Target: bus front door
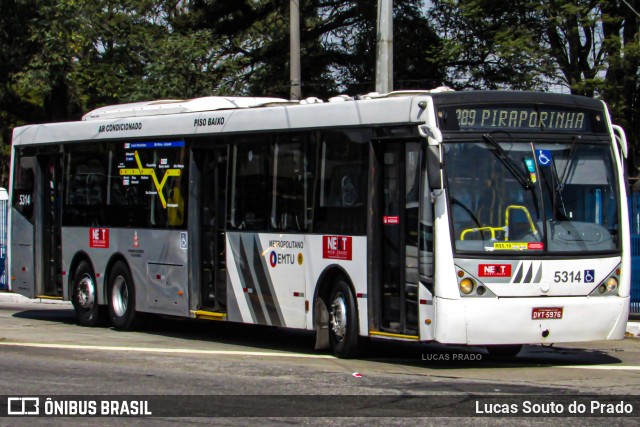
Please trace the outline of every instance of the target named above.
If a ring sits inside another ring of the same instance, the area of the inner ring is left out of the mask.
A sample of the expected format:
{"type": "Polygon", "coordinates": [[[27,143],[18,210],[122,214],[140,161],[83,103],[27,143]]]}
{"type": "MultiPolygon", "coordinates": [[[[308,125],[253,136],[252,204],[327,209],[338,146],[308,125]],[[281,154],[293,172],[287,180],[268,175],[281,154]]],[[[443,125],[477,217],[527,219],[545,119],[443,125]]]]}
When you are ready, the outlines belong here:
{"type": "Polygon", "coordinates": [[[211,310],[217,312],[226,312],[226,281],[225,242],[227,170],[228,151],[227,146],[204,150],[198,154],[201,163],[200,178],[200,192],[201,198],[200,213],[201,247],[200,251],[201,263],[201,293],[202,309],[211,310]]]}
{"type": "Polygon", "coordinates": [[[374,221],[378,223],[373,228],[380,231],[374,234],[378,240],[373,257],[378,257],[378,282],[375,286],[379,306],[373,311],[378,314],[375,318],[375,325],[382,332],[411,336],[418,336],[418,285],[419,281],[418,266],[418,247],[421,146],[420,142],[393,142],[382,141],[375,143],[378,175],[377,196],[378,202],[374,204],[374,221]]]}
{"type": "Polygon", "coordinates": [[[63,197],[62,192],[62,156],[58,154],[38,155],[39,172],[39,178],[36,190],[39,200],[36,206],[36,223],[42,227],[36,226],[36,276],[41,276],[39,281],[36,277],[36,295],[63,298],[62,262],[61,223],[63,197]]]}

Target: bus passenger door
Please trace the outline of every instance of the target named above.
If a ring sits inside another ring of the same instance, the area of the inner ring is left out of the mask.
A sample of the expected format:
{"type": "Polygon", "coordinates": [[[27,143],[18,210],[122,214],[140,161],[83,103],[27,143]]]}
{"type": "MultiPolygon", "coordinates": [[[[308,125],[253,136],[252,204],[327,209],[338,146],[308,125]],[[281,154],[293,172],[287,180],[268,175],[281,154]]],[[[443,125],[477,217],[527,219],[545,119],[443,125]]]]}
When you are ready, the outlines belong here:
{"type": "Polygon", "coordinates": [[[35,231],[36,211],[35,206],[39,205],[36,190],[41,186],[36,184],[36,178],[39,174],[37,158],[32,154],[28,154],[20,150],[16,149],[13,171],[13,183],[11,207],[12,211],[10,228],[11,238],[9,276],[11,280],[10,286],[13,291],[29,298],[34,298],[36,294],[35,280],[36,282],[35,272],[40,271],[35,262],[35,231]]]}
{"type": "Polygon", "coordinates": [[[374,290],[379,305],[374,311],[376,315],[374,325],[382,332],[411,336],[418,336],[418,318],[419,250],[418,246],[420,185],[421,144],[417,142],[396,142],[381,141],[374,143],[377,175],[377,191],[375,191],[373,221],[378,222],[373,227],[376,243],[373,249],[373,257],[379,259],[377,263],[379,271],[375,273],[379,278],[374,290]]]}
{"type": "Polygon", "coordinates": [[[225,242],[227,170],[228,150],[226,146],[201,151],[198,155],[201,163],[199,192],[201,196],[200,229],[201,243],[200,248],[201,270],[201,308],[218,312],[226,312],[226,283],[225,242]]]}
{"type": "Polygon", "coordinates": [[[38,294],[53,297],[63,297],[61,225],[63,195],[62,190],[62,156],[57,154],[38,156],[41,173],[40,188],[39,194],[42,208],[36,223],[42,225],[40,234],[36,226],[36,254],[41,254],[42,260],[36,265],[41,265],[42,279],[41,286],[36,289],[38,294]]]}
{"type": "Polygon", "coordinates": [[[13,285],[16,292],[32,298],[42,296],[63,299],[61,222],[62,210],[62,157],[60,153],[54,152],[50,154],[41,154],[34,156],[21,156],[16,161],[15,182],[13,206],[20,214],[14,213],[12,217],[12,274],[15,278],[13,285]]]}

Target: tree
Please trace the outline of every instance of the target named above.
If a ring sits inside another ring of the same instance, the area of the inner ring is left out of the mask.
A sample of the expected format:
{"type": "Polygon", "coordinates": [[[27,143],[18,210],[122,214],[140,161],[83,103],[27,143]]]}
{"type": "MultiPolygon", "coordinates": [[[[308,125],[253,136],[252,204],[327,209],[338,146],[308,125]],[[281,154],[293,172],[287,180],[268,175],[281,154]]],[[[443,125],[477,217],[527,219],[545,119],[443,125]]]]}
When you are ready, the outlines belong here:
{"type": "Polygon", "coordinates": [[[613,120],[624,126],[630,139],[633,156],[630,162],[630,173],[635,175],[640,155],[640,46],[638,14],[632,10],[640,8],[640,0],[540,0],[533,2],[525,0],[435,0],[429,14],[436,17],[439,33],[445,39],[442,60],[448,63],[450,83],[459,88],[479,88],[548,89],[567,88],[574,94],[599,97],[609,104],[613,120]]]}
{"type": "Polygon", "coordinates": [[[0,186],[6,187],[8,182],[9,152],[12,129],[19,124],[23,124],[25,119],[36,122],[42,119],[42,107],[36,106],[32,101],[32,97],[27,94],[22,93],[13,77],[27,67],[32,56],[39,51],[39,46],[31,39],[31,28],[30,24],[37,15],[35,1],[25,0],[1,0],[0,5],[1,12],[0,17],[0,133],[1,143],[0,157],[1,161],[0,176],[0,186]]]}
{"type": "MultiPolygon", "coordinates": [[[[83,112],[108,104],[163,98],[185,98],[221,94],[235,95],[288,96],[289,28],[289,2],[285,0],[240,0],[232,2],[220,0],[134,0],[127,2],[111,0],[2,0],[0,36],[0,111],[2,138],[5,144],[10,144],[10,128],[24,124],[78,119],[83,112]]],[[[330,97],[344,91],[354,94],[374,90],[376,0],[357,1],[307,0],[301,2],[303,83],[304,96],[330,97]]],[[[420,0],[396,0],[394,8],[396,23],[395,76],[396,88],[437,86],[445,77],[437,63],[439,40],[424,17],[420,0]]]]}
{"type": "MultiPolygon", "coordinates": [[[[301,11],[302,86],[303,96],[330,97],[344,91],[353,94],[374,91],[375,63],[376,1],[306,0],[300,3],[301,11]]],[[[235,79],[244,85],[235,89],[246,94],[288,97],[289,89],[289,14],[289,0],[228,2],[211,0],[200,0],[190,3],[190,13],[181,20],[180,27],[184,32],[191,28],[224,33],[230,40],[225,45],[225,54],[234,59],[235,79]]],[[[416,87],[430,88],[441,84],[444,74],[435,57],[439,47],[439,40],[423,14],[420,0],[396,0],[394,4],[396,48],[394,74],[397,88],[416,87]]]]}
{"type": "Polygon", "coordinates": [[[640,154],[640,17],[638,13],[640,9],[640,0],[607,1],[602,3],[603,17],[603,33],[604,41],[603,46],[608,64],[605,77],[597,88],[604,100],[609,103],[613,111],[613,117],[625,128],[630,139],[632,158],[630,164],[629,176],[639,176],[640,154]]]}
{"type": "MultiPolygon", "coordinates": [[[[429,89],[442,85],[445,77],[444,70],[440,62],[438,53],[441,49],[441,42],[423,12],[420,0],[396,0],[393,2],[394,18],[394,89],[429,89]]],[[[334,65],[337,72],[338,80],[349,94],[372,92],[375,88],[375,77],[377,14],[376,1],[368,1],[342,2],[346,13],[350,13],[350,21],[344,20],[346,24],[333,30],[332,37],[326,41],[336,53],[335,57],[339,59],[334,65]]]]}

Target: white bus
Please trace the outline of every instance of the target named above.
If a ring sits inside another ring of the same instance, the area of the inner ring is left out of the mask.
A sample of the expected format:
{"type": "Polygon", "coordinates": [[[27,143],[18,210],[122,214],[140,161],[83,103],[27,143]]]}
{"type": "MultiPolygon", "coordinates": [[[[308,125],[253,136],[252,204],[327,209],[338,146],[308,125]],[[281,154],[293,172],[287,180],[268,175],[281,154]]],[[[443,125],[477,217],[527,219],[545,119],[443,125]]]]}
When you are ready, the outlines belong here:
{"type": "Polygon", "coordinates": [[[627,143],[622,129],[612,124],[605,104],[594,99],[568,95],[507,91],[459,92],[444,89],[295,103],[273,98],[210,97],[183,101],[165,100],[100,108],[85,115],[82,121],[15,128],[12,151],[10,269],[11,289],[28,297],[70,299],[81,325],[93,326],[108,318],[115,329],[132,329],[143,313],[316,330],[317,348],[331,348],[338,357],[354,357],[366,338],[487,346],[490,352],[515,355],[524,344],[623,339],[629,310],[630,276],[629,230],[623,163],[627,143]]]}
{"type": "Polygon", "coordinates": [[[8,289],[8,284],[6,267],[7,247],[7,243],[8,235],[7,230],[8,224],[9,200],[8,191],[4,188],[0,188],[0,289],[4,290],[8,289]]]}

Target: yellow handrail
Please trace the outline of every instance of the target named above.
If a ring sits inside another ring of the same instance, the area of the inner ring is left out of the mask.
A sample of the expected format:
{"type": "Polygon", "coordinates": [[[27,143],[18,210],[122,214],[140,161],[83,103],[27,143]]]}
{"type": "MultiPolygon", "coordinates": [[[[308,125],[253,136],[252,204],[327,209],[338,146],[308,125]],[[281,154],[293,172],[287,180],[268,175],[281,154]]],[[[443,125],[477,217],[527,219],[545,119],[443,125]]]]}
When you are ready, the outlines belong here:
{"type": "Polygon", "coordinates": [[[525,206],[517,205],[511,205],[506,208],[505,213],[505,241],[508,241],[509,237],[508,232],[509,228],[509,211],[513,209],[520,210],[524,212],[526,216],[534,236],[537,236],[538,234],[537,230],[530,214],[528,210],[525,206]]]}
{"type": "Polygon", "coordinates": [[[464,241],[464,236],[468,233],[473,232],[490,231],[491,233],[491,239],[496,239],[495,235],[495,231],[501,231],[504,229],[501,227],[497,227],[485,226],[483,227],[466,229],[462,231],[460,239],[464,241]]]}
{"type": "Polygon", "coordinates": [[[528,210],[525,206],[517,205],[509,205],[505,210],[505,225],[502,227],[497,227],[485,226],[474,228],[466,229],[462,231],[460,236],[460,240],[465,240],[465,234],[485,231],[489,231],[491,234],[491,240],[496,240],[496,231],[503,231],[505,234],[505,241],[509,241],[509,212],[512,210],[520,210],[524,212],[526,216],[532,232],[535,238],[538,236],[538,232],[535,226],[535,224],[528,210]]]}

